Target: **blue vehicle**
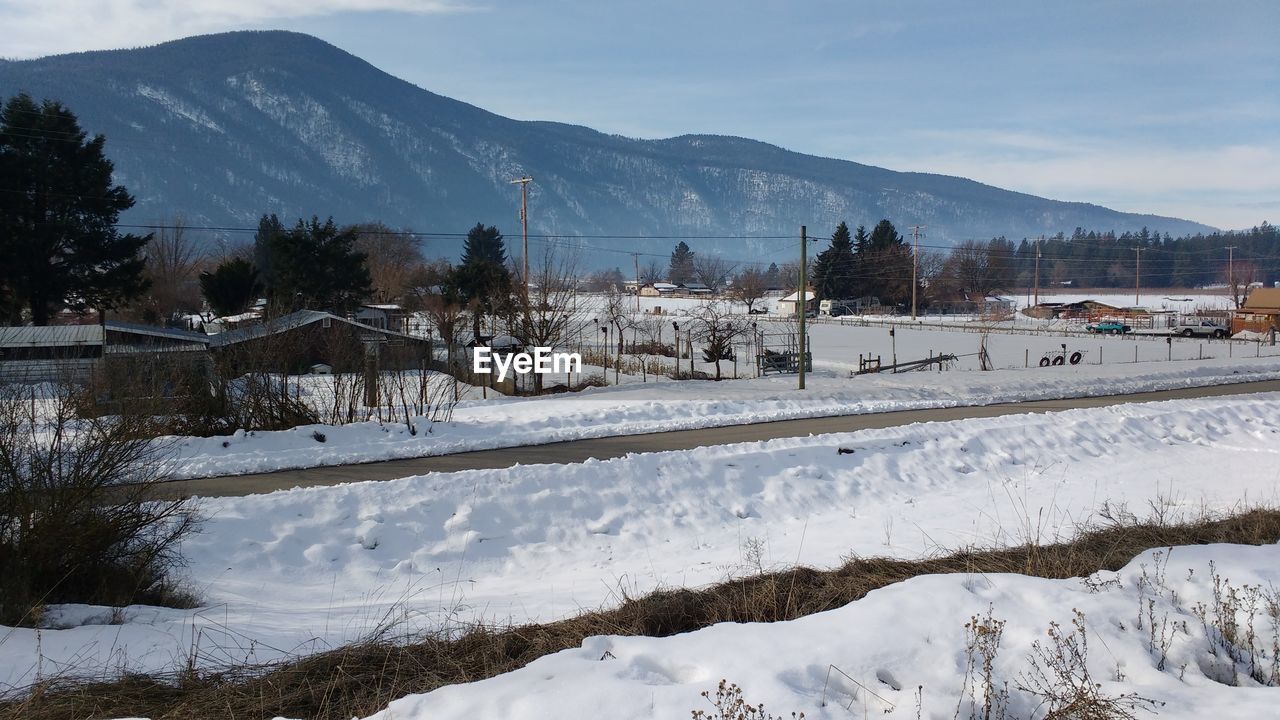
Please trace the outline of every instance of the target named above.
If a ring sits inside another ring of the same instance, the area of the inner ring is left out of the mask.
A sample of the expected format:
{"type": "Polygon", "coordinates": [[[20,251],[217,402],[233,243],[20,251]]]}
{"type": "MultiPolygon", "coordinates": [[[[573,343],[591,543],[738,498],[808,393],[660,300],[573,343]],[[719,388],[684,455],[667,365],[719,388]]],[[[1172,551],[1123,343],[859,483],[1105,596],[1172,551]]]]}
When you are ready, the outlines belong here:
{"type": "Polygon", "coordinates": [[[1096,323],[1087,325],[1086,330],[1092,333],[1103,334],[1123,334],[1131,332],[1131,327],[1117,321],[1103,321],[1096,323]]]}

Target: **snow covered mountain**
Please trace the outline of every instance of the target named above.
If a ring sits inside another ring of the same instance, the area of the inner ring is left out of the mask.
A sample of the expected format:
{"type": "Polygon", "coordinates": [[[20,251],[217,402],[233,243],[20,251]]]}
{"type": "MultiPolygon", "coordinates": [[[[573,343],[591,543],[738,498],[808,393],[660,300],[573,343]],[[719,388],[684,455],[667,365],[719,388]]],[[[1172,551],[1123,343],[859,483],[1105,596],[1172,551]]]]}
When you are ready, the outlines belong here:
{"type": "MultiPolygon", "coordinates": [[[[1004,235],[1015,238],[1085,228],[1185,233],[1206,230],[1206,226],[1180,219],[1121,213],[1095,205],[1053,201],[953,177],[903,172],[800,154],[748,139],[718,136],[685,136],[662,140],[635,140],[560,123],[515,121],[418,88],[316,38],[296,33],[269,31],[200,36],[140,49],[80,53],[0,64],[0,97],[24,91],[65,102],[90,132],[104,132],[119,178],[139,200],[124,222],[153,222],[183,214],[189,225],[245,227],[271,211],[285,218],[333,215],[340,223],[374,220],[423,232],[457,233],[482,220],[517,235],[518,194],[508,181],[527,173],[537,179],[530,187],[530,233],[572,236],[744,236],[793,235],[805,223],[813,235],[826,235],[839,220],[872,225],[883,217],[902,225],[927,224],[931,241],[1004,235]]],[[[591,265],[625,264],[613,251],[669,252],[672,240],[573,239],[594,255],[591,265]]],[[[780,240],[699,239],[693,249],[742,257],[778,250],[780,240]]],[[[451,254],[458,243],[451,239],[430,243],[430,254],[451,254]]]]}

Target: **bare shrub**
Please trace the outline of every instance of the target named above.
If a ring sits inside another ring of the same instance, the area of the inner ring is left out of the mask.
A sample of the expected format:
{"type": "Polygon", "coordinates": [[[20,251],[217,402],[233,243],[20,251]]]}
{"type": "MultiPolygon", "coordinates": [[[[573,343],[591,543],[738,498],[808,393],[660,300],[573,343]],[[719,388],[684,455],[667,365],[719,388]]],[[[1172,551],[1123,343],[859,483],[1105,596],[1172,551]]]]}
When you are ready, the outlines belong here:
{"type": "Polygon", "coordinates": [[[1234,586],[1217,572],[1215,566],[1210,562],[1210,572],[1213,584],[1211,606],[1196,602],[1190,610],[1200,620],[1210,644],[1208,649],[1211,655],[1223,662],[1214,663],[1210,678],[1229,685],[1240,685],[1238,674],[1242,671],[1255,682],[1264,686],[1280,686],[1280,590],[1245,584],[1234,586]],[[1260,613],[1270,621],[1271,629],[1269,640],[1259,637],[1256,625],[1260,613]]]}
{"type": "Polygon", "coordinates": [[[1072,630],[1066,633],[1056,621],[1051,623],[1047,633],[1049,643],[1035,642],[1029,662],[1030,667],[1021,675],[1017,686],[1019,690],[1037,697],[1046,711],[1045,720],[1134,720],[1138,711],[1154,712],[1158,705],[1156,701],[1131,693],[1108,696],[1090,674],[1087,663],[1088,645],[1087,628],[1083,614],[1076,609],[1072,622],[1072,630]]]}
{"type": "Polygon", "coordinates": [[[993,609],[989,607],[985,616],[973,616],[965,626],[966,636],[966,668],[960,700],[954,717],[959,718],[966,699],[970,702],[970,720],[1002,720],[1007,716],[1009,697],[1007,683],[1000,683],[995,679],[994,665],[1002,639],[1006,621],[994,618],[993,609]]]}
{"type": "Polygon", "coordinates": [[[65,391],[41,398],[28,386],[0,386],[0,624],[30,623],[43,604],[73,602],[121,606],[136,603],[189,605],[191,598],[178,591],[170,572],[181,563],[178,542],[197,527],[196,509],[186,500],[152,500],[148,491],[165,477],[167,449],[145,438],[149,433],[142,420],[130,415],[77,420],[65,391]]]}
{"type": "MultiPolygon", "coordinates": [[[[702,710],[691,710],[692,720],[785,720],[784,716],[776,716],[765,712],[764,704],[752,705],[744,699],[741,688],[735,684],[723,679],[719,682],[714,698],[709,691],[704,691],[700,694],[714,707],[714,713],[708,713],[702,710]]],[[[803,720],[805,714],[793,712],[788,716],[796,720],[803,720]]]]}

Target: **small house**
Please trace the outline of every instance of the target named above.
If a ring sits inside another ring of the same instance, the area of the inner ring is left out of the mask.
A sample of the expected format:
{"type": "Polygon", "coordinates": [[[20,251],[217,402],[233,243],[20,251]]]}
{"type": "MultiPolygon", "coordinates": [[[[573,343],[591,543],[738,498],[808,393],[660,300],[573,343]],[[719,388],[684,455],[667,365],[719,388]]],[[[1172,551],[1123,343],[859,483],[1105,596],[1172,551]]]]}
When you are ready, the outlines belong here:
{"type": "Polygon", "coordinates": [[[689,297],[710,297],[713,293],[713,289],[702,283],[691,282],[680,285],[680,294],[689,297]]]}
{"type": "Polygon", "coordinates": [[[664,282],[656,282],[652,283],[647,283],[640,288],[639,294],[643,297],[669,297],[675,295],[679,288],[677,285],[664,282]]]}
{"type": "MultiPolygon", "coordinates": [[[[798,290],[780,299],[777,304],[777,313],[781,315],[793,315],[797,314],[797,306],[799,295],[798,290]]],[[[818,304],[815,292],[810,291],[805,291],[805,302],[806,311],[811,310],[816,311],[818,304]]]]}
{"type": "Polygon", "coordinates": [[[364,304],[359,307],[354,314],[355,321],[374,328],[402,333],[407,333],[409,315],[400,305],[392,304],[364,304]]]}
{"type": "Polygon", "coordinates": [[[1264,333],[1274,329],[1280,329],[1280,288],[1258,288],[1251,291],[1240,309],[1234,313],[1231,325],[1232,334],[1246,331],[1264,333]]]}

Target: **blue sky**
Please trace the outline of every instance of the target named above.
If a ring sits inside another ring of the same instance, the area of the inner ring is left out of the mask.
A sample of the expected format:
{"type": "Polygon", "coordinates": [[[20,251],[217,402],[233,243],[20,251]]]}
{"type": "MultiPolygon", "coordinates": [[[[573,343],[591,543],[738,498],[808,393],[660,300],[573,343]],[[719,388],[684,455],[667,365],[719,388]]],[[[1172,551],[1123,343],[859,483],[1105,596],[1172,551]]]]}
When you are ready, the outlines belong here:
{"type": "Polygon", "coordinates": [[[672,1],[627,2],[507,2],[503,0],[263,0],[184,2],[177,0],[46,0],[41,3],[0,1],[0,24],[9,27],[0,54],[20,58],[76,50],[143,45],[193,34],[243,28],[279,28],[314,34],[422,87],[513,118],[563,121],[639,138],[704,133],[742,135],[799,151],[906,170],[941,172],[1053,198],[1094,202],[1123,210],[1179,216],[1230,229],[1280,219],[1280,1],[1220,2],[1089,0],[1062,3],[913,1],[854,2],[672,1]]]}

